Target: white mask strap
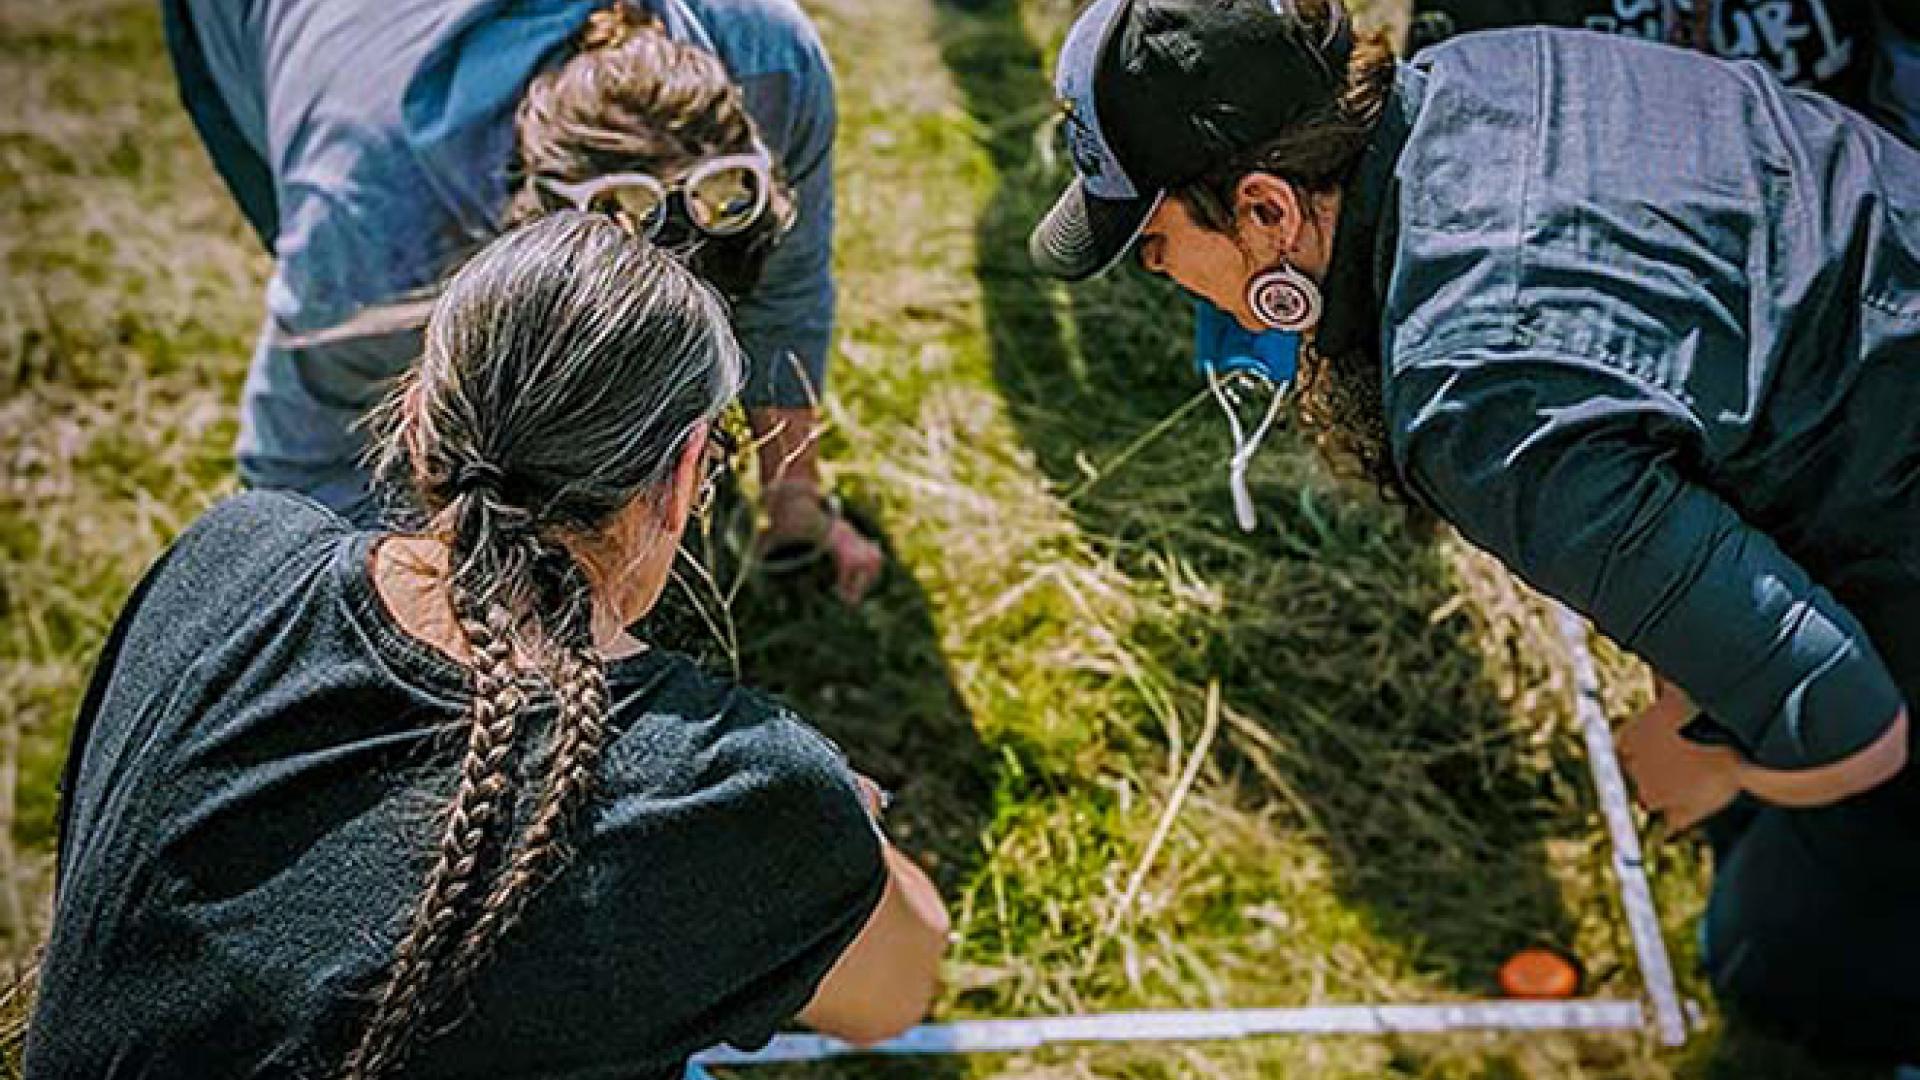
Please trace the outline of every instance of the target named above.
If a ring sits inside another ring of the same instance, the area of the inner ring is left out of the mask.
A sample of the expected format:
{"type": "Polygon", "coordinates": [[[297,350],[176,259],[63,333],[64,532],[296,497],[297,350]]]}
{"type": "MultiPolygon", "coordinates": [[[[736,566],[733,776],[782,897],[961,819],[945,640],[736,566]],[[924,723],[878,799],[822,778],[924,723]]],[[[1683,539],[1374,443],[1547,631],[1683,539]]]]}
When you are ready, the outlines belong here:
{"type": "Polygon", "coordinates": [[[1275,421],[1284,396],[1283,390],[1275,389],[1263,418],[1249,435],[1245,429],[1216,371],[1209,365],[1206,370],[1209,389],[1227,418],[1236,449],[1229,460],[1229,478],[1237,523],[1244,532],[1253,532],[1257,526],[1255,506],[1247,483],[1247,473],[1254,455],[1275,421]]]}

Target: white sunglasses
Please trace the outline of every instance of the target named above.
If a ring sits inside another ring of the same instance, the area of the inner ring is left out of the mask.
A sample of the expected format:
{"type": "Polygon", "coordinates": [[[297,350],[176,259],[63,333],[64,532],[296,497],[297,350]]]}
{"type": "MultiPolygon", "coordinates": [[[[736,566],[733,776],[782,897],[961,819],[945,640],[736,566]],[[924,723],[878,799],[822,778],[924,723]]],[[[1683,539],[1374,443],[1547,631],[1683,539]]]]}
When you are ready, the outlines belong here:
{"type": "Polygon", "coordinates": [[[665,225],[672,196],[678,195],[694,228],[711,237],[737,236],[756,223],[769,207],[773,182],[771,160],[763,147],[751,153],[716,157],[700,161],[679,180],[669,184],[650,174],[635,172],[607,174],[577,184],[542,176],[534,178],[537,185],[580,210],[611,213],[644,239],[654,240],[665,225]]]}

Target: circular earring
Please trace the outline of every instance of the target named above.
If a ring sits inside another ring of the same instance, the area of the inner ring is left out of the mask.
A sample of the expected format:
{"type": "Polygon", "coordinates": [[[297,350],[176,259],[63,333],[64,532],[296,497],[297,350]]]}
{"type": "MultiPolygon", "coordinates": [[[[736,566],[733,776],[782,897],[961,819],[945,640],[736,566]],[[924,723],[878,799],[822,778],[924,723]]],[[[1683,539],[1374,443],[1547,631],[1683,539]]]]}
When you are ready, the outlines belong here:
{"type": "Polygon", "coordinates": [[[1256,319],[1271,329],[1297,333],[1317,325],[1322,311],[1322,295],[1314,281],[1283,261],[1278,267],[1256,275],[1248,284],[1246,298],[1248,308],[1256,319]]]}

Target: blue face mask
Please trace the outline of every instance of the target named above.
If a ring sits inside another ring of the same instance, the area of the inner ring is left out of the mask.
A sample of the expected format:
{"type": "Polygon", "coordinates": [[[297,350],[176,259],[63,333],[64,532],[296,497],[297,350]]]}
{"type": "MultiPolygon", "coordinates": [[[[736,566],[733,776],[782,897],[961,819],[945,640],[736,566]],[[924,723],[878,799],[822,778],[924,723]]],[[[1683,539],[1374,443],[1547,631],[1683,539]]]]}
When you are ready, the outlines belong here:
{"type": "Polygon", "coordinates": [[[1298,367],[1301,339],[1297,333],[1273,331],[1255,334],[1244,329],[1235,319],[1205,300],[1196,299],[1196,369],[1204,378],[1226,416],[1235,441],[1235,451],[1229,462],[1229,478],[1234,500],[1236,519],[1243,531],[1252,532],[1258,523],[1246,476],[1252,457],[1274,422],[1298,367]],[[1269,400],[1263,418],[1248,432],[1237,410],[1243,395],[1268,395],[1269,400]]]}
{"type": "Polygon", "coordinates": [[[1195,299],[1195,370],[1205,377],[1210,372],[1223,381],[1242,374],[1256,375],[1278,390],[1290,385],[1297,370],[1301,339],[1297,333],[1270,331],[1256,334],[1246,330],[1231,316],[1204,300],[1195,299]]]}

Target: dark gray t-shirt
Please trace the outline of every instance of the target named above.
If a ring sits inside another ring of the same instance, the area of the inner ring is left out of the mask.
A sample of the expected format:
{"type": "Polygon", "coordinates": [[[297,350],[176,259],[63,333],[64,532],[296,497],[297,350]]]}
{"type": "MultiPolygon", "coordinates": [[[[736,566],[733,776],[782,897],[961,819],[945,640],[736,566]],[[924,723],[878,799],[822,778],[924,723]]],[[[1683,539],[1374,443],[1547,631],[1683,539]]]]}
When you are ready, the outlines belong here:
{"type": "MultiPolygon", "coordinates": [[[[298,496],[256,492],[222,503],[183,535],[137,591],[109,641],[79,718],[65,789],[55,921],[26,1052],[29,1076],[328,1076],[341,1060],[414,901],[431,848],[434,812],[449,784],[468,692],[462,668],[405,633],[378,600],[367,569],[375,534],[354,532],[333,514],[298,496]]],[[[655,651],[610,665],[611,733],[593,806],[578,828],[572,864],[539,894],[471,990],[465,1019],[418,1054],[409,1076],[676,1077],[688,1054],[718,1042],[757,1047],[801,1008],[876,905],[885,883],[877,832],[837,749],[774,700],[704,674],[683,657],[655,651]]]]}

